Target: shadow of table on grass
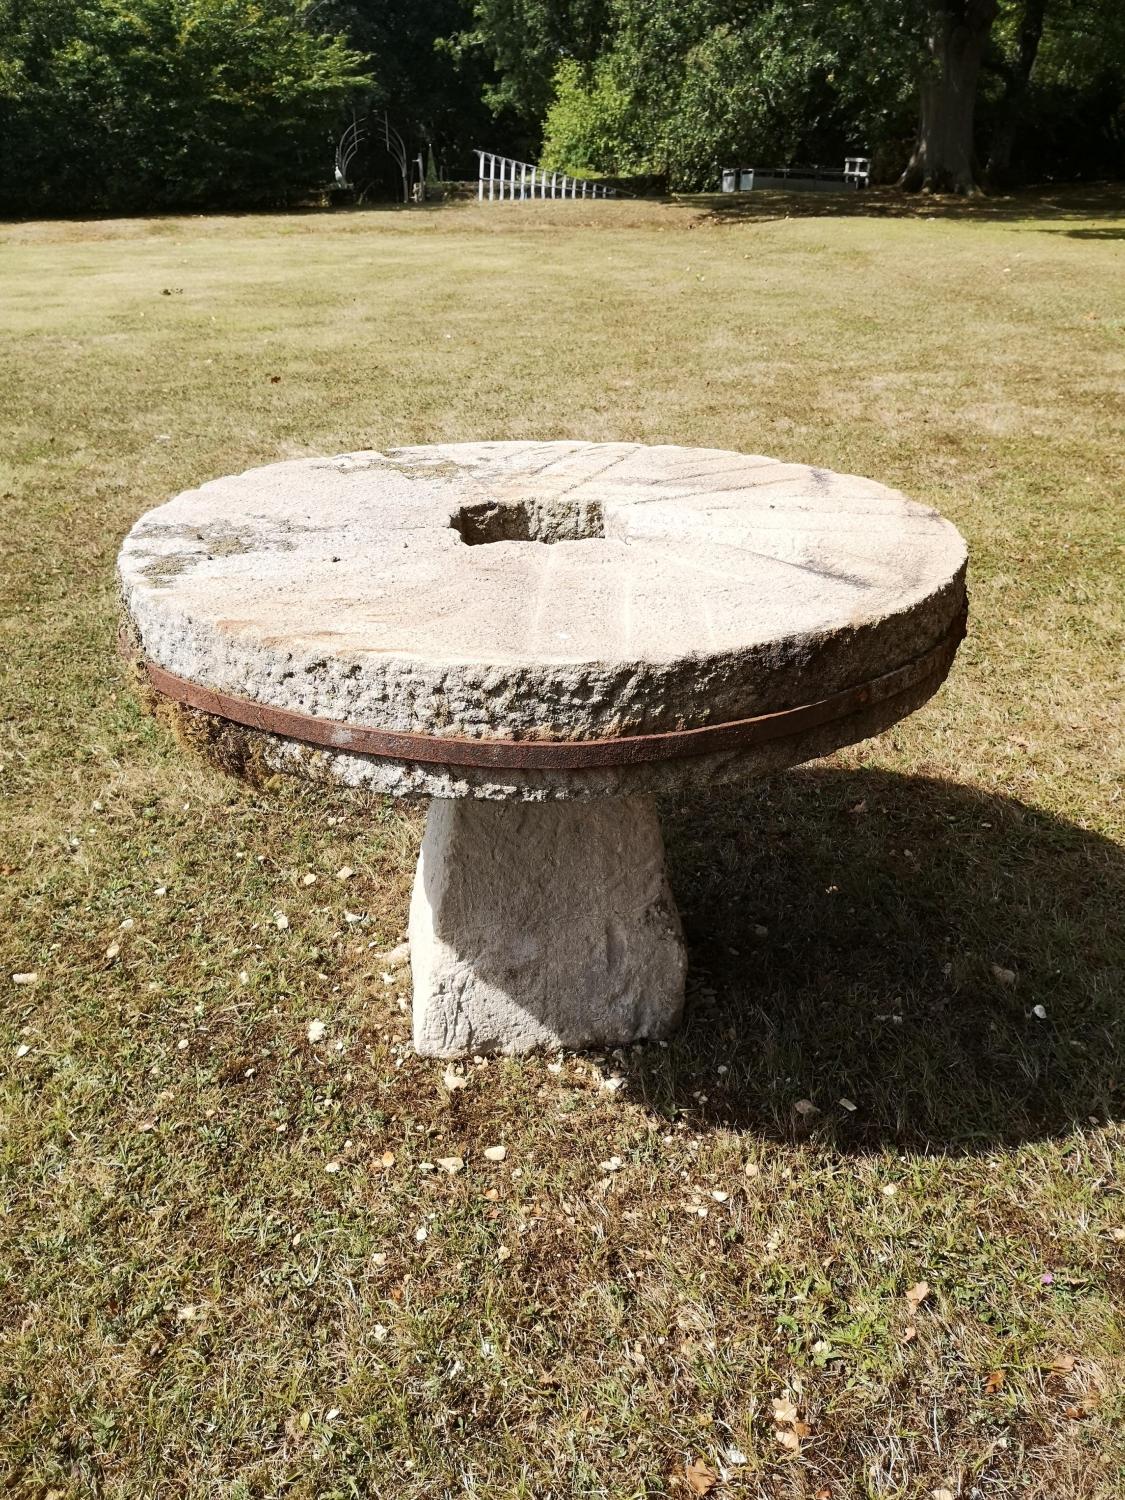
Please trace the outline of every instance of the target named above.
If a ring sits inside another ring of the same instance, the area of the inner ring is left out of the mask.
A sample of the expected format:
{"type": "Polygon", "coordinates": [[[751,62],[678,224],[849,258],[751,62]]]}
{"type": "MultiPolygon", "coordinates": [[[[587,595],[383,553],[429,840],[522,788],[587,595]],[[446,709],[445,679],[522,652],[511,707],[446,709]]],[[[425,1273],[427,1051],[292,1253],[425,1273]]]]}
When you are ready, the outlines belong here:
{"type": "Polygon", "coordinates": [[[869,771],[805,770],[742,793],[684,802],[664,809],[672,882],[682,910],[690,953],[689,1004],[683,1032],[665,1049],[647,1048],[632,1071],[634,1086],[657,1112],[789,1139],[811,1132],[839,1149],[865,1151],[888,1145],[967,1152],[1053,1135],[1121,1113],[1125,1086],[1123,971],[1125,967],[1125,849],[1103,837],[1004,797],[941,781],[869,771]]]}

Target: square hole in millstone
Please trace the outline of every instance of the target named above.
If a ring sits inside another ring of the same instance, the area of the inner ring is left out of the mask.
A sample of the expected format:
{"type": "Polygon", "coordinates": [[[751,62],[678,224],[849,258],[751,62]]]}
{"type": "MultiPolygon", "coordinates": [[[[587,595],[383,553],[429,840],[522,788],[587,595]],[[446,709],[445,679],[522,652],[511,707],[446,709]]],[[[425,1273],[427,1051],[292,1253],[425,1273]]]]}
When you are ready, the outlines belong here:
{"type": "Polygon", "coordinates": [[[572,499],[564,495],[553,498],[474,502],[461,507],[450,517],[450,524],[466,545],[481,545],[509,541],[551,543],[605,538],[603,507],[596,501],[572,499]]]}

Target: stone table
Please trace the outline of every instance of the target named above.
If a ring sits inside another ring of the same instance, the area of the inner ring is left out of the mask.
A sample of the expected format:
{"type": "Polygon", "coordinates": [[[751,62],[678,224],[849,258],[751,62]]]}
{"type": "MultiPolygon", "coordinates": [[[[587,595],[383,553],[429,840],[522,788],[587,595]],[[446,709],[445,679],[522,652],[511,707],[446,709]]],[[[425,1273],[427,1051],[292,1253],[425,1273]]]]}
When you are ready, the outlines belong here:
{"type": "Polygon", "coordinates": [[[942,516],[871,480],[721,450],[618,444],[508,442],[443,445],[285,462],[209,482],[145,514],[128,534],[118,559],[127,637],[152,687],[224,766],[257,766],[431,799],[409,916],[416,1047],[428,1055],[617,1043],[668,1034],[681,1015],[686,957],[668,883],[654,794],[765,775],[877,733],[921,705],[943,681],[964,631],[966,547],[942,516]]]}

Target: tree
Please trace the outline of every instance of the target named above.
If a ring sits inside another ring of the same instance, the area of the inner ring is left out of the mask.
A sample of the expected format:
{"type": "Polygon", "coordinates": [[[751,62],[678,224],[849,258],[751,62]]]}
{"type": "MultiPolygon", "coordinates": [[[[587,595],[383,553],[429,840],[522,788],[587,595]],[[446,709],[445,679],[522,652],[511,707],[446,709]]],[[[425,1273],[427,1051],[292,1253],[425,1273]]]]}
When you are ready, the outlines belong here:
{"type": "Polygon", "coordinates": [[[327,179],[331,155],[327,136],[348,96],[368,83],[363,58],[339,35],[323,35],[312,27],[312,6],[304,0],[0,0],[0,209],[29,212],[283,203],[327,179]]]}
{"type": "Polygon", "coordinates": [[[928,59],[919,82],[919,121],[917,143],[899,183],[904,189],[969,194],[979,191],[975,167],[974,126],[977,92],[982,62],[998,7],[998,0],[930,0],[925,40],[928,59]]]}
{"type": "Polygon", "coordinates": [[[985,176],[990,186],[1001,186],[1009,176],[1013,146],[1027,94],[1043,31],[1047,0],[1024,0],[1015,29],[1015,43],[1011,56],[1002,56],[1000,67],[1003,80],[1003,90],[992,131],[985,176]]]}
{"type": "Polygon", "coordinates": [[[544,150],[548,164],[616,173],[666,172],[674,188],[695,189],[714,186],[721,166],[739,162],[778,163],[840,161],[845,154],[899,139],[910,127],[917,34],[901,23],[901,0],[820,0],[797,7],[792,0],[613,0],[611,38],[592,67],[567,59],[556,74],[556,96],[546,118],[544,150]]]}

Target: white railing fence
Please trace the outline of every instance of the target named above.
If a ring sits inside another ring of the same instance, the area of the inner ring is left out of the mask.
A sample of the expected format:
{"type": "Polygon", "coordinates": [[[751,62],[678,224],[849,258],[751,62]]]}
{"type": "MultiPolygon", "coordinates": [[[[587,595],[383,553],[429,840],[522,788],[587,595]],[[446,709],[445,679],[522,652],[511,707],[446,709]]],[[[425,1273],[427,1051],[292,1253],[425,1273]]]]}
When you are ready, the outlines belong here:
{"type": "Polygon", "coordinates": [[[479,165],[478,186],[478,200],[522,200],[538,198],[604,198],[615,196],[615,191],[604,184],[591,179],[580,179],[555,171],[547,171],[534,165],[477,149],[479,165]]]}

